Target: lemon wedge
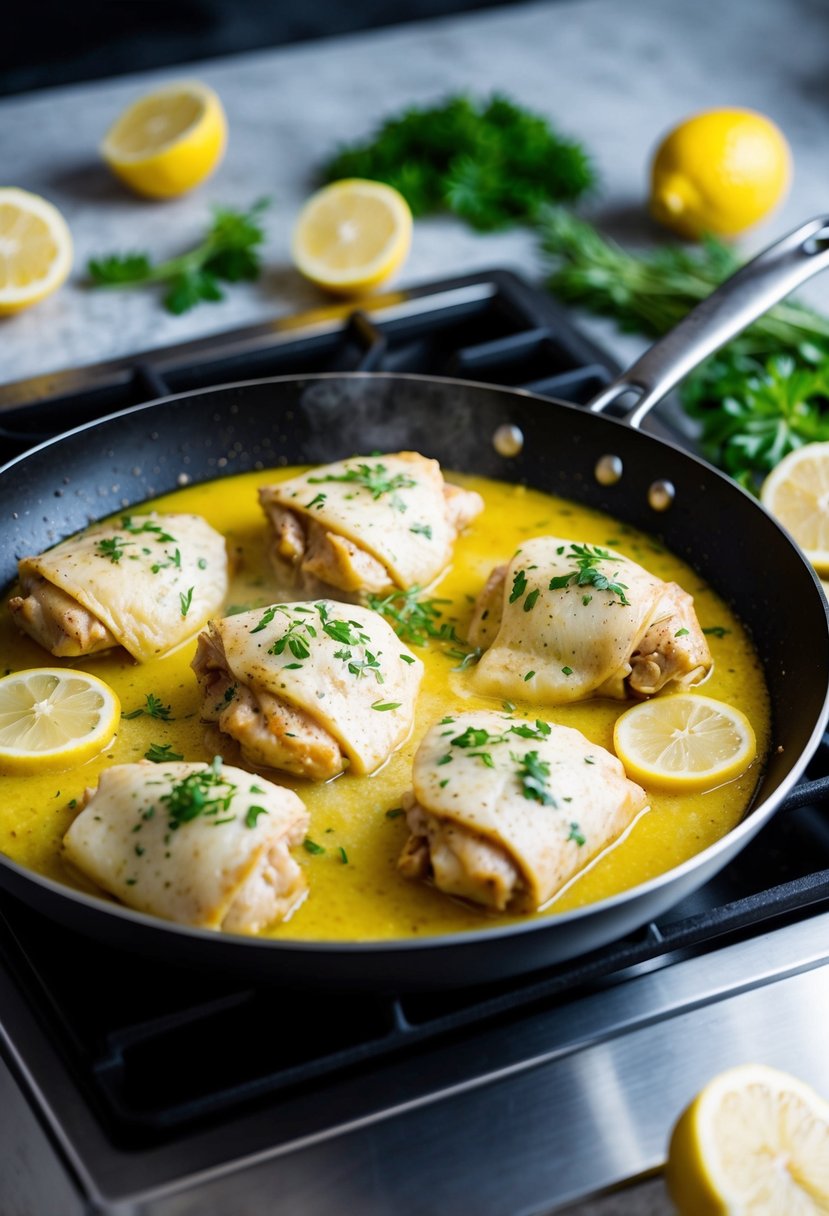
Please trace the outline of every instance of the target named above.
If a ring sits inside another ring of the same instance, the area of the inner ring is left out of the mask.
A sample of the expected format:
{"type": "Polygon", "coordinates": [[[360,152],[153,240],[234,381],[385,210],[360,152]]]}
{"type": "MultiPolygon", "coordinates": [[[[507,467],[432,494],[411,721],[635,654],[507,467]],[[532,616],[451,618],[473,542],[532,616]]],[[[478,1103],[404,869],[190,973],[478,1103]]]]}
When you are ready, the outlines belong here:
{"type": "Polygon", "coordinates": [[[98,678],[83,672],[60,668],[36,668],[14,673],[0,679],[0,772],[25,774],[59,770],[82,765],[108,745],[114,736],[120,717],[120,703],[114,691],[98,678]]]}
{"type": "Polygon", "coordinates": [[[671,1136],[665,1177],[672,1198],[682,1216],[823,1216],[829,1209],[829,1104],[803,1082],[781,1071],[761,1065],[745,1065],[725,1071],[711,1080],[681,1116],[671,1136]]]}
{"type": "Polygon", "coordinates": [[[806,444],[789,453],[773,470],[766,479],[761,489],[761,502],[790,533],[803,550],[806,556],[821,574],[829,574],[829,442],[806,444]]]}
{"type": "Polygon", "coordinates": [[[55,291],[66,280],[72,264],[72,238],[66,222],[55,206],[41,197],[14,187],[1,187],[0,192],[0,315],[9,315],[35,304],[55,291]]]}
{"type": "Polygon", "coordinates": [[[318,285],[334,293],[351,294],[370,289],[387,279],[402,266],[409,252],[412,234],[412,216],[407,202],[398,191],[383,183],[359,179],[346,179],[333,183],[314,194],[303,207],[296,223],[292,241],[292,257],[299,272],[318,285]]]}
{"type": "Polygon", "coordinates": [[[767,116],[748,109],[715,109],[696,113],[673,128],[659,146],[652,160],[650,204],[654,218],[681,236],[696,239],[707,233],[726,238],[737,236],[769,213],[784,197],[790,184],[792,159],[789,145],[779,128],[767,116]]]}
{"type": "Polygon", "coordinates": [[[704,696],[682,693],[654,698],[637,705],[624,713],[617,719],[614,730],[614,748],[628,775],[638,781],[678,792],[702,791],[722,784],[739,776],[750,766],[756,755],[756,739],[752,726],[744,714],[732,706],[704,696]]]}
{"type": "Polygon", "coordinates": [[[115,175],[138,193],[153,198],[175,197],[189,191],[207,178],[219,164],[224,152],[227,136],[227,121],[220,99],[212,89],[198,81],[188,81],[167,86],[137,100],[122,113],[107,133],[99,151],[115,175]]]}

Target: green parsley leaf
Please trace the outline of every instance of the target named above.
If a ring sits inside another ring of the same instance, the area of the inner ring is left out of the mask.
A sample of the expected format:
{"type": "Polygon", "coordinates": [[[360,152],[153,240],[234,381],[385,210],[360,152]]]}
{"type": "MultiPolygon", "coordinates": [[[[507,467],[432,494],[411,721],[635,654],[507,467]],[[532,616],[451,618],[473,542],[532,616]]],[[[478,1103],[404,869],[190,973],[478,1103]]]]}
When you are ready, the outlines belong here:
{"type": "Polygon", "coordinates": [[[201,302],[216,302],[224,297],[219,283],[257,279],[261,271],[261,247],[265,234],[260,219],[269,202],[262,198],[245,212],[215,206],[212,222],[205,238],[197,247],[177,257],[153,265],[146,253],[141,252],[90,259],[88,266],[91,286],[117,288],[161,285],[165,287],[164,305],[172,314],[179,315],[201,302]]]}
{"type": "Polygon", "coordinates": [[[325,847],[320,845],[312,840],[311,838],[306,837],[303,842],[303,847],[309,854],[316,855],[324,854],[326,851],[325,847]]]}
{"type": "Polygon", "coordinates": [[[144,758],[155,763],[162,763],[170,761],[181,761],[185,757],[181,754],[175,753],[172,749],[172,744],[165,744],[163,745],[152,743],[147,751],[144,755],[144,758]]]}
{"type": "Polygon", "coordinates": [[[245,818],[245,823],[248,828],[255,828],[259,816],[269,814],[268,810],[262,806],[252,805],[248,809],[245,818]]]}

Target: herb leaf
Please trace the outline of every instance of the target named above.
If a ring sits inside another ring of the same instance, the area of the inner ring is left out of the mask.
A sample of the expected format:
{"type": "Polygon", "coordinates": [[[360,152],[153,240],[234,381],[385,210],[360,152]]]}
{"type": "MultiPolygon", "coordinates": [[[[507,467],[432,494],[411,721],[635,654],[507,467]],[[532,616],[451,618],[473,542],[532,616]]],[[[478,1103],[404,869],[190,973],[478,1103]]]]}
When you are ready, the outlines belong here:
{"type": "Polygon", "coordinates": [[[148,255],[140,252],[91,259],[87,265],[91,286],[117,288],[162,284],[166,287],[163,303],[169,312],[178,315],[191,309],[201,302],[216,302],[224,297],[219,283],[258,279],[261,269],[261,246],[265,235],[260,218],[270,202],[262,198],[244,212],[215,206],[211,224],[203,241],[193,249],[177,257],[153,265],[148,255]]]}
{"type": "Polygon", "coordinates": [[[325,180],[356,177],[385,181],[401,192],[416,215],[448,208],[478,230],[486,231],[532,221],[544,202],[574,200],[594,185],[596,176],[583,146],[558,134],[545,119],[498,94],[476,101],[460,93],[429,107],[410,107],[386,119],[369,140],[344,147],[324,168],[325,180]]]}

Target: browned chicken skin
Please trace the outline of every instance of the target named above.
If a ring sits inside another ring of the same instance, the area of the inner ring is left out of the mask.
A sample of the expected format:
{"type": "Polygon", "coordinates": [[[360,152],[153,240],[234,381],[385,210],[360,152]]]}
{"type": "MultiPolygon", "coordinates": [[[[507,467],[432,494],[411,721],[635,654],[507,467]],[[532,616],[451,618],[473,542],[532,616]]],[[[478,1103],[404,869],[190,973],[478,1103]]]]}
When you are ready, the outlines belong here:
{"type": "Polygon", "coordinates": [[[9,602],[10,611],[24,630],[42,646],[57,657],[75,657],[113,648],[119,643],[103,623],[68,594],[39,575],[24,568],[20,571],[21,595],[12,597],[9,602]]]}
{"type": "Polygon", "coordinates": [[[337,742],[328,731],[301,709],[264,690],[255,691],[236,682],[229,672],[220,637],[213,630],[200,635],[193,667],[203,693],[202,719],[218,723],[219,729],[239,743],[244,758],[250,765],[278,768],[313,780],[326,780],[343,771],[347,762],[337,742]]]}

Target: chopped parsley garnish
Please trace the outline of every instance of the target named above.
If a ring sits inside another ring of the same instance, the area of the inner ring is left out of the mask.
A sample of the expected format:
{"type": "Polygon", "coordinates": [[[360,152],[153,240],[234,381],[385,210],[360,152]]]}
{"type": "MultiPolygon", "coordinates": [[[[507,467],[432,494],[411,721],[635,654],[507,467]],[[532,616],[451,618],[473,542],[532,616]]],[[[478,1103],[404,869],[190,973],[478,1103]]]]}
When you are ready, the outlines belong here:
{"type": "Polygon", "coordinates": [[[432,529],[430,525],[417,523],[410,527],[409,531],[414,534],[419,535],[423,535],[428,540],[432,540],[432,529]]]}
{"type": "Polygon", "coordinates": [[[574,543],[570,545],[570,551],[566,557],[575,564],[577,569],[565,575],[555,576],[549,581],[549,590],[562,589],[572,583],[578,586],[591,585],[597,590],[607,590],[617,597],[621,605],[629,606],[630,602],[626,596],[627,585],[609,578],[598,569],[598,562],[617,560],[610,552],[597,546],[582,545],[574,543]]]}
{"type": "Polygon", "coordinates": [[[377,701],[371,704],[371,709],[381,712],[393,710],[400,707],[401,703],[395,702],[387,702],[377,701]]]}
{"type": "Polygon", "coordinates": [[[402,807],[397,807],[386,810],[385,817],[389,819],[394,819],[403,816],[405,812],[402,807]]]}
{"type": "Polygon", "coordinates": [[[562,674],[568,677],[573,674],[573,669],[568,666],[561,667],[562,674]]]}
{"type": "Polygon", "coordinates": [[[310,855],[320,855],[325,853],[326,851],[325,847],[318,844],[308,837],[306,837],[303,842],[303,847],[310,855]]]}
{"type": "Polygon", "coordinates": [[[456,671],[465,671],[468,667],[476,665],[479,661],[483,652],[481,647],[477,647],[472,650],[465,653],[457,650],[451,650],[447,652],[451,657],[460,658],[460,663],[451,670],[456,671]]]}
{"type": "Polygon", "coordinates": [[[523,678],[524,682],[527,682],[535,676],[535,671],[531,670],[526,673],[523,678]]]}
{"type": "Polygon", "coordinates": [[[710,626],[702,629],[703,634],[709,636],[714,636],[721,639],[732,631],[724,626],[710,626]]]}
{"type": "Polygon", "coordinates": [[[409,665],[411,665],[415,662],[415,658],[413,656],[401,653],[399,656],[400,660],[409,665]]]}
{"type": "Polygon", "coordinates": [[[451,603],[449,599],[434,598],[421,600],[417,598],[422,588],[417,584],[405,591],[397,590],[384,597],[370,593],[367,599],[367,606],[385,617],[391,624],[397,636],[406,642],[422,647],[429,638],[445,641],[457,641],[453,623],[441,621],[442,613],[438,606],[451,603]]]}
{"type": "Polygon", "coordinates": [[[534,728],[526,724],[522,724],[510,727],[509,732],[521,737],[539,740],[548,737],[551,733],[551,726],[547,723],[537,719],[534,728]]]}
{"type": "Polygon", "coordinates": [[[526,589],[527,583],[526,575],[523,570],[519,570],[513,577],[513,584],[511,593],[509,597],[509,603],[513,603],[523,595],[526,589]]]}
{"type": "Polygon", "coordinates": [[[147,693],[145,699],[145,705],[128,713],[123,713],[122,717],[126,720],[131,720],[143,715],[164,721],[173,721],[171,714],[171,707],[163,704],[161,700],[152,693],[147,693]]]}
{"type": "Polygon", "coordinates": [[[569,833],[565,840],[574,842],[579,846],[583,846],[586,842],[586,838],[581,831],[578,822],[571,822],[569,825],[569,833]]]}
{"type": "Polygon", "coordinates": [[[549,789],[547,784],[550,773],[550,764],[540,759],[538,751],[527,752],[523,757],[511,752],[511,757],[516,763],[518,767],[518,775],[523,795],[527,799],[537,801],[543,805],[558,806],[549,789]]]}
{"type": "Polygon", "coordinates": [[[451,740],[451,744],[463,748],[480,747],[489,742],[498,741],[502,741],[503,736],[496,736],[492,735],[484,728],[477,728],[473,726],[469,726],[462,734],[451,740]]]}
{"type": "Polygon", "coordinates": [[[315,496],[307,505],[306,509],[310,510],[314,508],[321,509],[325,502],[327,497],[325,493],[319,492],[315,496]]]}
{"type": "Polygon", "coordinates": [[[675,638],[678,638],[689,635],[689,630],[683,627],[676,631],[674,635],[675,638]]]}
{"type": "Polygon", "coordinates": [[[145,520],[139,525],[134,525],[132,516],[128,515],[121,518],[121,527],[126,531],[134,535],[148,533],[153,535],[155,540],[161,543],[178,543],[175,537],[166,532],[161,525],[152,520],[145,520]]]}
{"type": "Polygon", "coordinates": [[[523,607],[524,611],[528,612],[532,610],[540,594],[540,589],[536,588],[528,594],[524,602],[523,607]]]}
{"type": "Polygon", "coordinates": [[[124,554],[126,547],[134,543],[116,535],[116,536],[101,539],[96,543],[97,555],[109,560],[112,564],[118,564],[124,554]]]}
{"type": "Polygon", "coordinates": [[[186,617],[191,606],[194,587],[192,586],[185,592],[180,594],[179,599],[180,597],[181,616],[186,617]]]}
{"type": "Polygon", "coordinates": [[[268,810],[262,806],[252,805],[248,809],[245,818],[245,825],[251,829],[255,827],[259,816],[269,814],[268,810]]]}
{"type": "Polygon", "coordinates": [[[339,845],[338,851],[340,858],[341,862],[346,865],[348,864],[348,857],[345,848],[339,845]]]}
{"type": "Polygon", "coordinates": [[[386,493],[393,493],[400,489],[415,487],[416,480],[401,473],[390,476],[386,465],[379,463],[372,465],[362,462],[340,474],[308,478],[308,484],[317,484],[335,482],[354,484],[368,490],[375,501],[386,493]]]}
{"type": "MultiPolygon", "coordinates": [[[[263,630],[271,623],[278,612],[287,613],[286,607],[282,605],[274,605],[266,609],[257,625],[249,631],[252,635],[263,630]]],[[[244,611],[244,607],[239,610],[244,611]]]]}
{"type": "Polygon", "coordinates": [[[162,763],[170,761],[180,761],[185,758],[182,754],[175,753],[172,749],[172,744],[167,744],[161,745],[153,742],[143,757],[154,763],[162,763]]]}
{"type": "MultiPolygon", "coordinates": [[[[229,810],[237,789],[236,785],[222,778],[222,757],[216,756],[210,766],[187,774],[181,781],[175,783],[168,792],[160,797],[160,801],[166,806],[171,830],[176,830],[183,824],[203,815],[213,817],[229,810]]],[[[216,822],[230,822],[229,819],[216,822]]]]}

